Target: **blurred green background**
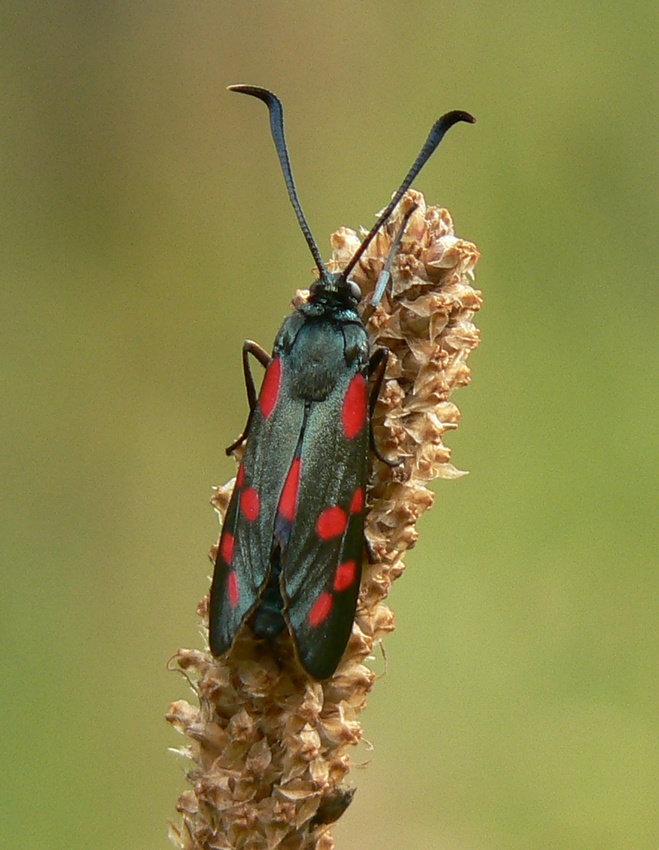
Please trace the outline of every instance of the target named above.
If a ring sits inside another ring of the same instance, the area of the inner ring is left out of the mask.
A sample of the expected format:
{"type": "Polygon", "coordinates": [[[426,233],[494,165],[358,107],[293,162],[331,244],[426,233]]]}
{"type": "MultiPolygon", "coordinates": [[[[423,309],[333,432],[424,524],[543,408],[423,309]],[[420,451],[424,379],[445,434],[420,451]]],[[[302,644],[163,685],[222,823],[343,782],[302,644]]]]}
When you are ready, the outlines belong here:
{"type": "Polygon", "coordinates": [[[164,2],[44,3],[2,4],[2,246],[3,644],[2,796],[4,847],[22,848],[166,848],[165,824],[184,785],[183,763],[166,750],[183,742],[162,720],[170,700],[189,696],[184,681],[164,668],[178,646],[201,646],[195,607],[208,585],[207,551],[217,534],[210,487],[234,474],[222,450],[239,432],[247,415],[239,348],[247,336],[269,347],[296,287],[308,285],[312,263],[286,198],[262,105],[224,92],[226,83],[247,82],[274,88],[286,104],[291,155],[304,208],[325,255],[329,233],[339,225],[370,225],[406,171],[435,117],[451,108],[470,109],[480,123],[454,128],[415,186],[452,210],[459,235],[477,242],[483,254],[476,279],[486,296],[472,386],[456,395],[464,420],[451,439],[455,464],[472,472],[466,479],[436,484],[437,506],[421,523],[422,538],[391,598],[399,628],[386,644],[388,675],[379,682],[363,719],[372,748],[355,753],[358,795],[337,832],[338,847],[365,850],[655,850],[659,844],[657,691],[656,310],[656,4],[605,2],[164,2]]]}

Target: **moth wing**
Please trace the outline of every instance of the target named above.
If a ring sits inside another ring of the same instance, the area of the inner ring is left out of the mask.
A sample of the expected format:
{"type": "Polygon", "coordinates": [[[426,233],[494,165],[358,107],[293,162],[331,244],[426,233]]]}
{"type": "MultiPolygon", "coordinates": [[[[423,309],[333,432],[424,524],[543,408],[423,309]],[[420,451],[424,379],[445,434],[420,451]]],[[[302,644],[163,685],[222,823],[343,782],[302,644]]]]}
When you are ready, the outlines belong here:
{"type": "Polygon", "coordinates": [[[340,661],[351,632],[359,590],[364,549],[364,496],[368,467],[369,440],[368,393],[364,370],[349,370],[325,401],[312,403],[308,412],[302,447],[297,510],[282,558],[284,593],[287,603],[286,613],[301,663],[314,678],[323,679],[332,674],[340,661]]]}
{"type": "Polygon", "coordinates": [[[229,649],[241,625],[257,606],[269,573],[274,527],[280,495],[298,443],[304,420],[304,403],[290,395],[283,359],[275,357],[267,368],[256,405],[251,414],[244,454],[222,529],[210,595],[209,626],[209,642],[212,653],[218,657],[229,649]]]}

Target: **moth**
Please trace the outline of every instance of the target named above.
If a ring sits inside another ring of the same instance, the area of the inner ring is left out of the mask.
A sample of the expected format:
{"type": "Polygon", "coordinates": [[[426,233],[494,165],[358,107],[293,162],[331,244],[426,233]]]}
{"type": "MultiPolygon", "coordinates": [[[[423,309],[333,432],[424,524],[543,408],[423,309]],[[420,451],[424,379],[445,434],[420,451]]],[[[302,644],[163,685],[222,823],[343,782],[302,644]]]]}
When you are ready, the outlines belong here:
{"type": "MultiPolygon", "coordinates": [[[[365,548],[364,533],[365,501],[371,443],[370,421],[386,368],[386,349],[372,349],[358,307],[362,292],[349,275],[447,131],[456,123],[476,121],[467,111],[451,111],[437,120],[406,177],[342,273],[328,272],[298,200],[286,145],[281,101],[270,91],[256,86],[234,85],[229,90],[257,97],[268,106],[271,130],[290,199],[318,270],[318,279],[311,285],[309,298],[285,320],[275,340],[272,355],[250,340],[243,345],[243,363],[250,414],[243,434],[226,452],[231,453],[244,443],[244,452],[222,529],[210,595],[209,644],[215,657],[228,653],[241,626],[248,622],[256,636],[271,642],[286,629],[290,633],[299,662],[310,677],[319,681],[333,675],[345,650],[354,622],[365,548]],[[248,361],[251,354],[266,370],[258,394],[248,361]]],[[[380,301],[387,285],[394,256],[404,232],[404,220],[370,303],[373,307],[380,301]]]]}

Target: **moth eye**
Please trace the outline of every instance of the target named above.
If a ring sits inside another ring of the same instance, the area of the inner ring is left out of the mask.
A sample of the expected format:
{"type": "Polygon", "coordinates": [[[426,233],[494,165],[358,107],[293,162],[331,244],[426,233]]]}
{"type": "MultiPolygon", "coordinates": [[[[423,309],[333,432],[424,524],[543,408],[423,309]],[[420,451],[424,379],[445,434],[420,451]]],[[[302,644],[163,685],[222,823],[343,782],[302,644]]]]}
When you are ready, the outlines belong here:
{"type": "Polygon", "coordinates": [[[349,280],[348,283],[350,297],[356,301],[360,301],[362,294],[361,290],[358,284],[351,280],[349,280]]]}

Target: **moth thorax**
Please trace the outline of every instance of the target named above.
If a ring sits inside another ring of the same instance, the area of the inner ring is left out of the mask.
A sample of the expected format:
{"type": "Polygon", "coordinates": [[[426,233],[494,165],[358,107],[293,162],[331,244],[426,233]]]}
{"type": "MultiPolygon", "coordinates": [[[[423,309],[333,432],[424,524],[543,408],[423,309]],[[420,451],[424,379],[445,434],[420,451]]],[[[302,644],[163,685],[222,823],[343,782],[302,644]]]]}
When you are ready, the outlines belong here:
{"type": "Polygon", "coordinates": [[[344,338],[339,327],[322,319],[317,321],[308,320],[298,333],[293,347],[290,353],[290,367],[287,371],[290,376],[292,394],[307,401],[321,401],[328,397],[336,385],[337,377],[345,367],[344,338]]]}

